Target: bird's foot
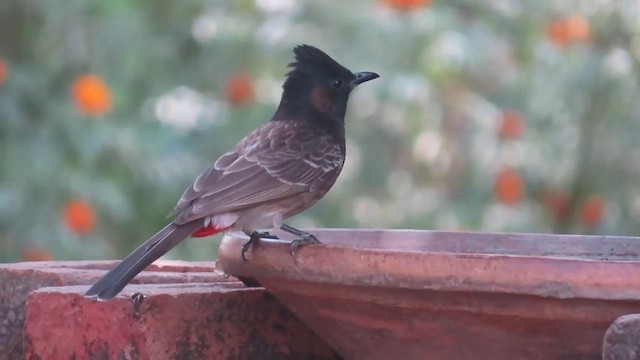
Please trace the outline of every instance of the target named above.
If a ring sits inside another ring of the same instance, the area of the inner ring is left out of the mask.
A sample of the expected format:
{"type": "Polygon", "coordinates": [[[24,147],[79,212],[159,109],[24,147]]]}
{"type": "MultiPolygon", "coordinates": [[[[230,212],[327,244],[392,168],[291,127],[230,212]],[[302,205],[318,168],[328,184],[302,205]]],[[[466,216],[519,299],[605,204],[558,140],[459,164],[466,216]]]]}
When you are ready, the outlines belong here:
{"type": "Polygon", "coordinates": [[[279,239],[279,237],[275,235],[270,234],[270,233],[266,231],[264,232],[258,232],[258,236],[261,238],[268,239],[279,239]]]}
{"type": "Polygon", "coordinates": [[[247,261],[245,254],[253,244],[260,240],[260,233],[253,231],[253,232],[249,234],[249,239],[243,246],[241,252],[241,256],[243,261],[247,261]]]}
{"type": "Polygon", "coordinates": [[[290,245],[290,255],[295,256],[297,249],[303,246],[314,244],[319,244],[321,243],[313,234],[297,229],[283,223],[280,228],[285,231],[301,238],[293,240],[290,245]]]}
{"type": "Polygon", "coordinates": [[[241,253],[241,258],[242,256],[243,261],[247,261],[246,254],[248,252],[249,248],[257,242],[262,238],[269,239],[278,239],[277,235],[273,235],[268,232],[260,232],[254,231],[247,235],[249,235],[249,240],[243,245],[241,253]]]}
{"type": "Polygon", "coordinates": [[[296,251],[301,247],[304,246],[314,244],[321,244],[321,242],[312,234],[304,232],[301,237],[302,238],[293,240],[290,245],[290,252],[291,256],[295,256],[296,251]]]}

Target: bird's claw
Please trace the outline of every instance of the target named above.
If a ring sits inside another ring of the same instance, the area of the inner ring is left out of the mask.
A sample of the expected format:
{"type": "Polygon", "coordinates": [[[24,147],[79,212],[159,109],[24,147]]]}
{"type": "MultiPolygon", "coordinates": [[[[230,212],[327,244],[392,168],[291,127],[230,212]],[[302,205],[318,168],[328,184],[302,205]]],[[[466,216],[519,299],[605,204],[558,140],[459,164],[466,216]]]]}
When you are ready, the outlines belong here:
{"type": "Polygon", "coordinates": [[[270,234],[269,232],[263,232],[261,233],[255,231],[250,234],[249,235],[249,240],[243,245],[241,253],[241,258],[242,256],[243,261],[247,261],[246,254],[251,246],[261,239],[261,238],[270,239],[279,239],[278,236],[270,234]]]}
{"type": "Polygon", "coordinates": [[[245,255],[251,246],[256,242],[259,237],[254,237],[252,234],[249,239],[243,246],[241,252],[241,257],[243,261],[247,261],[247,259],[245,255]]]}
{"type": "Polygon", "coordinates": [[[261,232],[263,233],[258,233],[258,237],[260,238],[269,239],[278,239],[280,238],[276,235],[273,235],[268,232],[261,232]]]}
{"type": "Polygon", "coordinates": [[[321,243],[313,234],[307,233],[305,234],[304,234],[302,238],[293,240],[290,244],[290,252],[291,256],[295,256],[296,250],[303,246],[315,244],[319,244],[321,243]]]}

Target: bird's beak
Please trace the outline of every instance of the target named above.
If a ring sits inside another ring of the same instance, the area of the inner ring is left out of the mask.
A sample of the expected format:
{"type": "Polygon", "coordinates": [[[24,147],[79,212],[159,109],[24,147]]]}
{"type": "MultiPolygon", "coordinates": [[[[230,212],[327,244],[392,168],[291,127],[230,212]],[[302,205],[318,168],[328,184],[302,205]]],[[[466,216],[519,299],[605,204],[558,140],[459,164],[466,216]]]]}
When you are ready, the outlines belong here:
{"type": "Polygon", "coordinates": [[[380,77],[377,73],[369,72],[359,72],[354,74],[357,78],[352,81],[352,86],[354,87],[364,82],[372,80],[377,78],[380,77]]]}

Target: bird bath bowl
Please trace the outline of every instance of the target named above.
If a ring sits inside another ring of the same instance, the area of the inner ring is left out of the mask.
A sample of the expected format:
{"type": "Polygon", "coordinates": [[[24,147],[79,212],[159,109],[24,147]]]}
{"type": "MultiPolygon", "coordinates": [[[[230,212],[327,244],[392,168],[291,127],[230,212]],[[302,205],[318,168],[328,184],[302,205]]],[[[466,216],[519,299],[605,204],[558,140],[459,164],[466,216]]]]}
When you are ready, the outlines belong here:
{"type": "Polygon", "coordinates": [[[477,233],[400,230],[351,230],[324,229],[311,231],[324,243],[301,248],[293,258],[289,253],[288,242],[283,240],[263,240],[248,252],[246,262],[240,258],[241,249],[247,238],[231,235],[225,236],[220,247],[218,268],[231,275],[256,280],[293,312],[346,359],[599,359],[602,355],[603,336],[611,323],[621,315],[640,312],[640,239],[628,237],[477,233]]]}

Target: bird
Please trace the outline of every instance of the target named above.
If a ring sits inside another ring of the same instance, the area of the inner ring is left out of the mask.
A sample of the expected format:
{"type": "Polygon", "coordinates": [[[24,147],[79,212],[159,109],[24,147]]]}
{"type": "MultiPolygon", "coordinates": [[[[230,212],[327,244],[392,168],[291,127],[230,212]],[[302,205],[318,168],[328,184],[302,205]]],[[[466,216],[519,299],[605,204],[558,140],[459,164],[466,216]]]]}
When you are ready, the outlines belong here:
{"type": "Polygon", "coordinates": [[[349,95],[354,88],[363,83],[380,77],[374,72],[352,72],[316,47],[304,44],[296,46],[293,50],[295,60],[287,65],[290,69],[283,84],[281,100],[272,118],[250,133],[203,171],[183,193],[170,215],[174,219],[135,250],[101,278],[85,293],[85,297],[106,300],[113,298],[141,271],[186,238],[208,236],[227,231],[241,231],[250,237],[239,254],[247,262],[246,255],[252,245],[262,238],[277,238],[268,232],[260,232],[261,229],[280,229],[296,236],[289,246],[292,257],[300,246],[321,243],[314,235],[285,224],[284,220],[309,208],[325,195],[334,184],[344,165],[346,153],[345,128],[345,117],[349,95]]]}

